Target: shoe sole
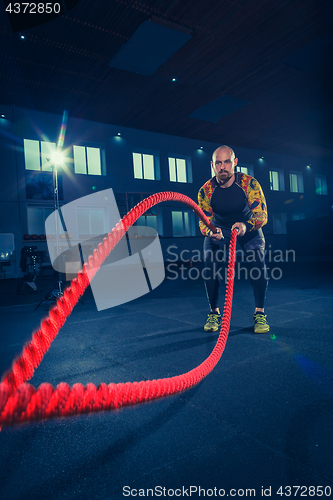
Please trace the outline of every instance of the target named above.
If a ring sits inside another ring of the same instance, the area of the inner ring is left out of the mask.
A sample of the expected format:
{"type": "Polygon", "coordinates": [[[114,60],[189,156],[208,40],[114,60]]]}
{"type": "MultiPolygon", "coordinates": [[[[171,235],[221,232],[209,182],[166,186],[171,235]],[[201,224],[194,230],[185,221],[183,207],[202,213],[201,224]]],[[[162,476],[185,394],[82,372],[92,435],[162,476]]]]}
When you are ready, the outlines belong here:
{"type": "Polygon", "coordinates": [[[204,327],[204,331],[209,332],[214,332],[218,330],[219,330],[220,326],[216,326],[218,327],[204,327]]]}
{"type": "Polygon", "coordinates": [[[267,333],[270,329],[269,325],[268,327],[267,327],[264,329],[254,327],[254,333],[267,333]]]}

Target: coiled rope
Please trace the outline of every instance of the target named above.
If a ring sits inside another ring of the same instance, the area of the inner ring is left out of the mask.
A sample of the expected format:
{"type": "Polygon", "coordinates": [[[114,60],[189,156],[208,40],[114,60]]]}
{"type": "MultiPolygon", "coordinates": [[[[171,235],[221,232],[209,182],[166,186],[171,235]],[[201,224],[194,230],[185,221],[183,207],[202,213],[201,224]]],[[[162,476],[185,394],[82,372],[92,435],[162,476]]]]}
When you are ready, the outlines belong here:
{"type": "Polygon", "coordinates": [[[216,228],[211,224],[201,209],[187,196],[173,192],[161,192],[148,197],[133,208],[113,229],[88,259],[88,261],[50,311],[48,317],[41,322],[40,328],[33,333],[31,341],[25,346],[21,355],[13,362],[11,370],[3,376],[0,386],[0,426],[7,426],[21,423],[85,413],[111,410],[126,406],[138,404],[178,393],[192,387],[200,381],[215,367],[223,352],[229,332],[233,292],[236,239],[236,229],[232,232],[229,250],[229,260],[226,295],[221,330],[216,344],[212,352],[205,361],[190,371],[181,375],[161,379],[136,382],[101,384],[97,387],[91,383],[84,385],[77,383],[71,387],[63,382],[54,387],[48,383],[41,384],[37,389],[26,382],[30,379],[61,328],[106,258],[126,232],[143,213],[158,203],[171,200],[182,202],[189,206],[212,231],[216,233],[216,228]]]}

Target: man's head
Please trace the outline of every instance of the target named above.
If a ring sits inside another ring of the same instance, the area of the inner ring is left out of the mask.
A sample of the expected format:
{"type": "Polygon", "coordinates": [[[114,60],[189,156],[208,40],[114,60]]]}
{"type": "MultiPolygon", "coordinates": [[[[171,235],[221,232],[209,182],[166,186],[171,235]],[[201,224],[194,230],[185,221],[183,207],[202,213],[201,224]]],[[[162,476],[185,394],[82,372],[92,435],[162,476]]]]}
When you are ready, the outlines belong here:
{"type": "Polygon", "coordinates": [[[225,184],[233,177],[235,168],[237,164],[238,160],[235,156],[234,152],[229,146],[223,145],[216,149],[213,154],[212,157],[211,165],[215,173],[217,180],[219,184],[225,184]]]}

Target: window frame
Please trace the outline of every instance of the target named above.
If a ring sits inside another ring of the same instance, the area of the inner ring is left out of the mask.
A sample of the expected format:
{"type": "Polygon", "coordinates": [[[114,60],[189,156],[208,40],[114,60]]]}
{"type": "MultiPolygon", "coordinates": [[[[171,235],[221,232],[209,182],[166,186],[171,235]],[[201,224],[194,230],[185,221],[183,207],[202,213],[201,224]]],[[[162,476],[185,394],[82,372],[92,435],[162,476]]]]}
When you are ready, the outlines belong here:
{"type": "Polygon", "coordinates": [[[289,188],[290,192],[295,193],[304,193],[304,184],[303,173],[299,171],[290,171],[289,174],[289,188]],[[297,177],[297,190],[292,190],[292,175],[296,175],[297,177]]]}
{"type": "Polygon", "coordinates": [[[185,210],[180,209],[177,209],[171,210],[172,235],[172,236],[177,238],[182,237],[191,237],[196,236],[196,228],[194,216],[193,212],[190,210],[183,209],[185,210]],[[174,213],[181,213],[182,215],[182,220],[183,230],[182,234],[175,234],[175,229],[174,225],[173,216],[174,213]],[[189,234],[186,234],[186,225],[185,218],[186,213],[188,217],[189,234]]]}
{"type": "Polygon", "coordinates": [[[72,154],[72,158],[73,172],[75,175],[98,176],[98,177],[107,175],[106,174],[105,148],[105,144],[97,143],[89,143],[87,142],[83,143],[77,142],[79,143],[72,144],[71,148],[72,154]],[[91,174],[89,171],[89,166],[88,149],[99,150],[100,168],[100,173],[92,172],[91,174]],[[84,148],[85,166],[85,172],[76,172],[75,165],[75,157],[74,148],[84,148]]]}
{"type": "Polygon", "coordinates": [[[254,169],[253,164],[240,163],[236,165],[236,171],[242,173],[243,173],[252,177],[254,177],[254,169]],[[242,168],[247,170],[247,172],[242,172],[242,168]]]}
{"type": "Polygon", "coordinates": [[[23,141],[24,163],[26,173],[27,172],[51,172],[52,170],[51,166],[48,164],[48,160],[46,160],[48,154],[50,155],[56,151],[56,143],[49,141],[43,141],[35,139],[30,139],[24,138],[23,141]],[[33,162],[31,162],[31,156],[28,162],[28,153],[29,149],[32,150],[28,147],[28,143],[36,143],[35,146],[39,145],[38,146],[38,152],[36,151],[32,153],[35,157],[33,162]],[[27,168],[27,164],[31,164],[33,163],[40,168],[27,168]],[[48,146],[45,145],[53,146],[47,151],[48,146]],[[46,161],[43,163],[44,156],[46,161]]]}
{"type": "Polygon", "coordinates": [[[153,181],[160,180],[160,156],[158,151],[149,149],[139,148],[134,147],[132,150],[132,157],[133,179],[140,180],[153,181]],[[154,179],[144,178],[144,168],[143,155],[148,155],[153,156],[153,163],[154,179]],[[138,154],[141,155],[141,169],[142,177],[135,176],[135,167],[134,154],[138,154]]]}
{"type": "Polygon", "coordinates": [[[304,213],[298,212],[296,212],[291,214],[291,220],[293,221],[304,220],[306,218],[306,214],[304,213]]]}
{"type": "Polygon", "coordinates": [[[280,192],[284,192],[285,190],[285,185],[284,170],[275,168],[269,170],[269,179],[270,191],[280,192]],[[274,189],[272,185],[272,174],[275,173],[276,173],[278,177],[278,189],[274,189]]]}
{"type": "Polygon", "coordinates": [[[287,234],[287,226],[288,216],[287,212],[274,212],[270,215],[272,215],[273,229],[273,233],[274,235],[279,234],[287,234]],[[282,220],[280,221],[282,226],[282,231],[277,231],[277,217],[281,217],[282,220]]]}
{"type": "Polygon", "coordinates": [[[163,220],[161,215],[158,211],[158,213],[150,215],[144,214],[140,216],[132,227],[134,228],[141,227],[149,227],[153,229],[157,232],[159,236],[163,236],[163,220]],[[148,224],[147,223],[153,216],[156,223],[156,227],[148,224]]]}
{"type": "MultiPolygon", "coordinates": [[[[106,175],[105,146],[104,144],[96,143],[76,143],[65,149],[66,153],[66,169],[68,169],[71,164],[74,175],[80,175],[101,176],[106,175]],[[89,160],[87,152],[90,149],[99,150],[100,168],[100,173],[94,172],[89,173],[89,160]],[[84,148],[84,154],[85,172],[76,172],[75,167],[75,156],[74,149],[75,147],[84,148]]],[[[52,172],[52,167],[46,162],[43,163],[43,158],[46,158],[48,153],[46,144],[50,145],[49,152],[50,156],[56,149],[56,142],[46,141],[40,141],[42,140],[23,138],[24,167],[26,172],[52,172]],[[29,156],[28,151],[32,149],[28,147],[30,143],[36,143],[35,147],[38,143],[38,154],[36,147],[34,152],[35,158],[29,156]],[[39,164],[39,168],[28,168],[26,167],[35,163],[35,167],[39,164]]]]}
{"type": "Polygon", "coordinates": [[[27,234],[32,235],[32,234],[36,234],[40,236],[42,234],[46,235],[45,222],[48,216],[52,214],[54,211],[54,205],[50,203],[49,205],[35,204],[33,204],[27,203],[26,208],[27,206],[26,215],[26,222],[27,234]],[[38,209],[42,210],[43,222],[43,232],[41,233],[38,231],[30,231],[29,222],[29,209],[38,209]],[[45,210],[50,211],[50,213],[45,216],[45,210]]]}
{"type": "Polygon", "coordinates": [[[186,155],[170,153],[168,153],[168,159],[167,157],[168,164],[169,178],[169,182],[175,182],[185,184],[193,183],[192,161],[191,157],[186,155]],[[184,161],[185,161],[185,166],[186,180],[184,181],[178,180],[178,177],[177,160],[184,161]],[[175,170],[176,180],[172,180],[171,178],[170,171],[170,159],[176,160],[175,161],[175,170]]]}
{"type": "Polygon", "coordinates": [[[327,179],[325,175],[319,174],[315,174],[315,193],[322,196],[326,196],[328,194],[327,189],[327,179]],[[320,181],[320,185],[318,188],[317,185],[317,181],[320,181]],[[320,193],[319,191],[320,189],[320,193]]]}

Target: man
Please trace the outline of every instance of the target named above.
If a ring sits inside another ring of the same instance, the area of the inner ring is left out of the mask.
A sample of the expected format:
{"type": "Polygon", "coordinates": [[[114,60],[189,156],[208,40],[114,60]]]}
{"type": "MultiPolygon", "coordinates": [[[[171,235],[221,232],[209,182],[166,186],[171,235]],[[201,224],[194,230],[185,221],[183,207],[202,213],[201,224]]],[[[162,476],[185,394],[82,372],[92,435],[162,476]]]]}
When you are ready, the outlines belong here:
{"type": "Polygon", "coordinates": [[[264,261],[265,251],[265,239],[261,228],[267,223],[267,208],[264,194],[258,181],[252,177],[235,171],[238,160],[230,147],[224,145],[216,149],[212,156],[211,165],[215,173],[214,177],[205,183],[199,191],[198,202],[207,217],[215,226],[218,232],[214,235],[200,220],[199,225],[201,231],[205,237],[204,245],[205,267],[204,277],[206,290],[211,309],[204,327],[204,331],[217,331],[221,325],[222,320],[218,304],[219,289],[225,273],[217,272],[222,261],[221,256],[230,242],[231,232],[234,228],[238,228],[238,242],[248,257],[251,265],[250,276],[253,289],[255,302],[254,321],[254,332],[263,333],[270,331],[264,312],[264,302],[268,280],[264,261]],[[251,272],[252,268],[256,268],[253,277],[251,272]]]}

